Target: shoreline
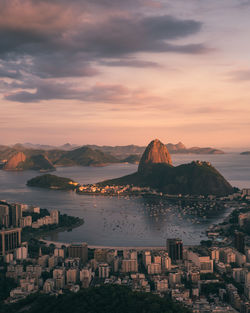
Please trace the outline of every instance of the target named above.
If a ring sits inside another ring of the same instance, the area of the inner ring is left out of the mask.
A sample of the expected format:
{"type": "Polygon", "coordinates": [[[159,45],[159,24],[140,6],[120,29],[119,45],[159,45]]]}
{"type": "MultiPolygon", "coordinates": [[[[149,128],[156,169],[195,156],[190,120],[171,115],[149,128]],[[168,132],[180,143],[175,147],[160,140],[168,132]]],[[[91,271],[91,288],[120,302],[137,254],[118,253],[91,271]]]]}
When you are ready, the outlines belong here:
{"type": "Polygon", "coordinates": [[[45,236],[47,236],[55,234],[62,232],[69,231],[80,226],[84,224],[84,220],[82,219],[80,219],[80,221],[70,226],[60,226],[54,229],[49,230],[45,230],[39,229],[36,231],[30,233],[26,233],[22,234],[22,238],[26,239],[24,240],[29,240],[33,238],[35,238],[43,241],[46,239],[41,239],[45,236]]]}

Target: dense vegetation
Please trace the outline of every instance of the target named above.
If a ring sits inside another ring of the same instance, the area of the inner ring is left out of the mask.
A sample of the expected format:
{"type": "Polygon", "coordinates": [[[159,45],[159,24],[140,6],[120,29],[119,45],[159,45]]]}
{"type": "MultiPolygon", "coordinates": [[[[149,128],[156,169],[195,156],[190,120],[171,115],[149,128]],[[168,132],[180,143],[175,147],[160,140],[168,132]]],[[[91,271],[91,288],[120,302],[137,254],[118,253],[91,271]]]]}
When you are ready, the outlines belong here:
{"type": "Polygon", "coordinates": [[[73,185],[69,183],[73,181],[69,178],[61,177],[55,175],[47,174],[43,174],[45,175],[38,176],[31,179],[27,181],[27,184],[28,186],[45,188],[51,188],[67,190],[72,190],[76,187],[73,185]]]}
{"type": "Polygon", "coordinates": [[[149,186],[165,193],[172,194],[206,195],[219,195],[217,196],[227,195],[233,193],[234,189],[232,187],[216,169],[206,162],[190,162],[192,163],[182,165],[175,167],[165,164],[154,164],[150,166],[147,171],[142,174],[138,172],[127,176],[102,182],[101,185],[107,185],[111,184],[116,185],[125,185],[129,184],[137,186],[149,186]]]}
{"type": "Polygon", "coordinates": [[[5,306],[0,309],[1,313],[5,312],[12,313],[24,312],[22,308],[26,307],[25,312],[30,313],[81,313],[85,312],[88,313],[144,313],[187,313],[190,311],[179,304],[174,303],[168,298],[161,298],[158,296],[151,294],[133,292],[126,287],[116,286],[101,286],[103,287],[85,289],[75,294],[71,293],[66,294],[55,297],[43,295],[34,295],[29,297],[23,301],[9,306],[5,306]]]}
{"type": "Polygon", "coordinates": [[[17,285],[13,279],[5,276],[5,272],[4,271],[0,271],[0,304],[1,306],[1,302],[9,296],[11,290],[17,286],[17,285]]]}

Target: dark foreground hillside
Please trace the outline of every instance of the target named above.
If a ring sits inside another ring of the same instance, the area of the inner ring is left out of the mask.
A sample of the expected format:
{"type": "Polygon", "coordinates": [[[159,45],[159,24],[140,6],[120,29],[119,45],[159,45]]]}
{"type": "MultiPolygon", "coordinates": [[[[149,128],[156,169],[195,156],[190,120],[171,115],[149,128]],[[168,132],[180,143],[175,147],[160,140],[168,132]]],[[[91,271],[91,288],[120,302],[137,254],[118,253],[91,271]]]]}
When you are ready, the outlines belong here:
{"type": "Polygon", "coordinates": [[[126,287],[116,286],[103,286],[101,287],[84,289],[77,293],[71,293],[58,296],[58,297],[42,295],[34,295],[19,303],[8,306],[4,306],[0,308],[0,313],[16,313],[20,312],[31,313],[129,313],[189,313],[190,311],[182,306],[173,302],[169,299],[165,298],[161,298],[155,295],[143,293],[135,293],[126,287]]]}

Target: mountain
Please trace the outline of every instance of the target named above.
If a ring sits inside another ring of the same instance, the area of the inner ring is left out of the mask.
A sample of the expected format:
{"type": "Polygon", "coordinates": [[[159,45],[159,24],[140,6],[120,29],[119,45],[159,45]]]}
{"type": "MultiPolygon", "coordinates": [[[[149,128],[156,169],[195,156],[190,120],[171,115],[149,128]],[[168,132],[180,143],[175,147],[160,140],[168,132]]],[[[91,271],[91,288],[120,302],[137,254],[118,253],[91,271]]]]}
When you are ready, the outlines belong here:
{"type": "Polygon", "coordinates": [[[130,155],[121,161],[124,163],[138,164],[140,160],[140,156],[135,154],[131,154],[133,155],[130,155]]]}
{"type": "MultiPolygon", "coordinates": [[[[112,155],[121,160],[130,156],[131,155],[137,155],[141,156],[144,151],[146,147],[142,146],[131,145],[123,146],[102,146],[92,145],[88,145],[86,146],[92,149],[97,149],[106,153],[108,153],[112,155]]],[[[166,144],[168,151],[173,154],[181,153],[184,154],[223,154],[225,153],[221,150],[220,150],[213,148],[208,147],[204,148],[196,147],[187,148],[183,143],[179,142],[180,143],[174,144],[170,143],[166,144]]]]}
{"type": "Polygon", "coordinates": [[[47,157],[41,154],[37,154],[39,155],[33,155],[27,158],[26,159],[25,161],[18,165],[18,169],[25,170],[35,170],[46,171],[55,170],[55,168],[51,162],[47,157]]]}
{"type": "Polygon", "coordinates": [[[4,167],[5,170],[14,170],[18,169],[18,166],[22,163],[26,161],[26,155],[22,152],[17,152],[14,156],[10,157],[10,158],[7,162],[4,167]]]}
{"type": "Polygon", "coordinates": [[[153,166],[151,165],[159,164],[163,164],[172,165],[172,162],[171,157],[168,151],[166,146],[157,139],[154,140],[150,142],[150,143],[145,150],[141,158],[138,168],[138,173],[142,173],[148,170],[153,166]]]}
{"type": "Polygon", "coordinates": [[[131,185],[144,187],[147,186],[162,192],[170,194],[211,195],[223,196],[233,193],[233,188],[225,179],[210,163],[197,161],[181,165],[176,167],[172,166],[170,154],[163,147],[164,145],[158,140],[154,140],[147,147],[141,159],[137,172],[120,178],[105,181],[98,184],[103,185],[131,185]]]}
{"type": "Polygon", "coordinates": [[[174,152],[180,151],[184,151],[187,150],[186,146],[182,143],[180,142],[176,144],[169,143],[166,145],[168,150],[173,153],[174,152]]]}
{"type": "Polygon", "coordinates": [[[27,181],[27,185],[30,186],[34,187],[47,188],[55,189],[70,190],[74,189],[76,183],[69,178],[61,177],[55,175],[47,174],[43,174],[45,175],[38,176],[31,179],[27,181]]]}
{"type": "Polygon", "coordinates": [[[115,157],[98,150],[94,150],[88,147],[84,146],[83,147],[67,152],[63,153],[61,157],[54,163],[59,166],[71,165],[92,166],[102,166],[111,163],[115,163],[119,162],[115,157]]]}
{"type": "Polygon", "coordinates": [[[8,170],[45,170],[45,171],[54,169],[54,167],[50,161],[43,155],[39,154],[40,155],[27,156],[25,153],[21,152],[17,152],[15,155],[10,158],[4,166],[3,169],[8,170]]]}
{"type": "Polygon", "coordinates": [[[243,155],[250,155],[250,151],[246,151],[239,154],[243,155]]]}
{"type": "Polygon", "coordinates": [[[93,150],[88,147],[84,146],[80,148],[68,151],[56,149],[52,150],[48,150],[28,149],[20,144],[16,144],[14,147],[0,146],[0,168],[7,170],[26,170],[30,169],[37,170],[53,170],[55,166],[73,166],[77,165],[84,166],[103,166],[107,164],[120,162],[118,159],[111,155],[98,150],[93,150]]]}
{"type": "Polygon", "coordinates": [[[22,143],[18,143],[14,145],[13,144],[12,148],[17,149],[25,149],[42,150],[46,150],[46,151],[58,149],[56,150],[64,150],[69,151],[67,150],[72,150],[79,147],[78,145],[67,143],[63,145],[59,146],[45,145],[29,143],[25,143],[21,144],[22,143]]]}
{"type": "Polygon", "coordinates": [[[178,154],[182,153],[180,154],[223,154],[225,153],[221,150],[213,148],[207,147],[203,148],[199,147],[195,147],[187,148],[186,147],[183,143],[179,142],[180,143],[176,144],[169,143],[166,145],[169,151],[169,152],[178,154]]]}
{"type": "Polygon", "coordinates": [[[99,150],[112,155],[121,160],[131,155],[141,155],[145,149],[145,147],[143,146],[132,145],[120,146],[103,146],[91,145],[87,145],[88,148],[99,150]]]}

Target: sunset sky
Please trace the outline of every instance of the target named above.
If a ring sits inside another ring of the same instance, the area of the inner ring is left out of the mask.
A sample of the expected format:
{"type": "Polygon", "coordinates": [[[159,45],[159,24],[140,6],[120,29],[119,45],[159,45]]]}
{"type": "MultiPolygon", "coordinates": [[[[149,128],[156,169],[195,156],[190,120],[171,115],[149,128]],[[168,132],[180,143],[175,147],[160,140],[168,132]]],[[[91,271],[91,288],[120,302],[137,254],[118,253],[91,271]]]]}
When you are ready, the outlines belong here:
{"type": "Polygon", "coordinates": [[[182,141],[188,146],[241,147],[250,147],[250,0],[78,0],[0,0],[0,117],[0,144],[13,144],[17,142],[27,142],[49,144],[62,144],[68,142],[78,144],[120,145],[131,144],[146,145],[152,138],[158,138],[165,143],[182,141]]]}

